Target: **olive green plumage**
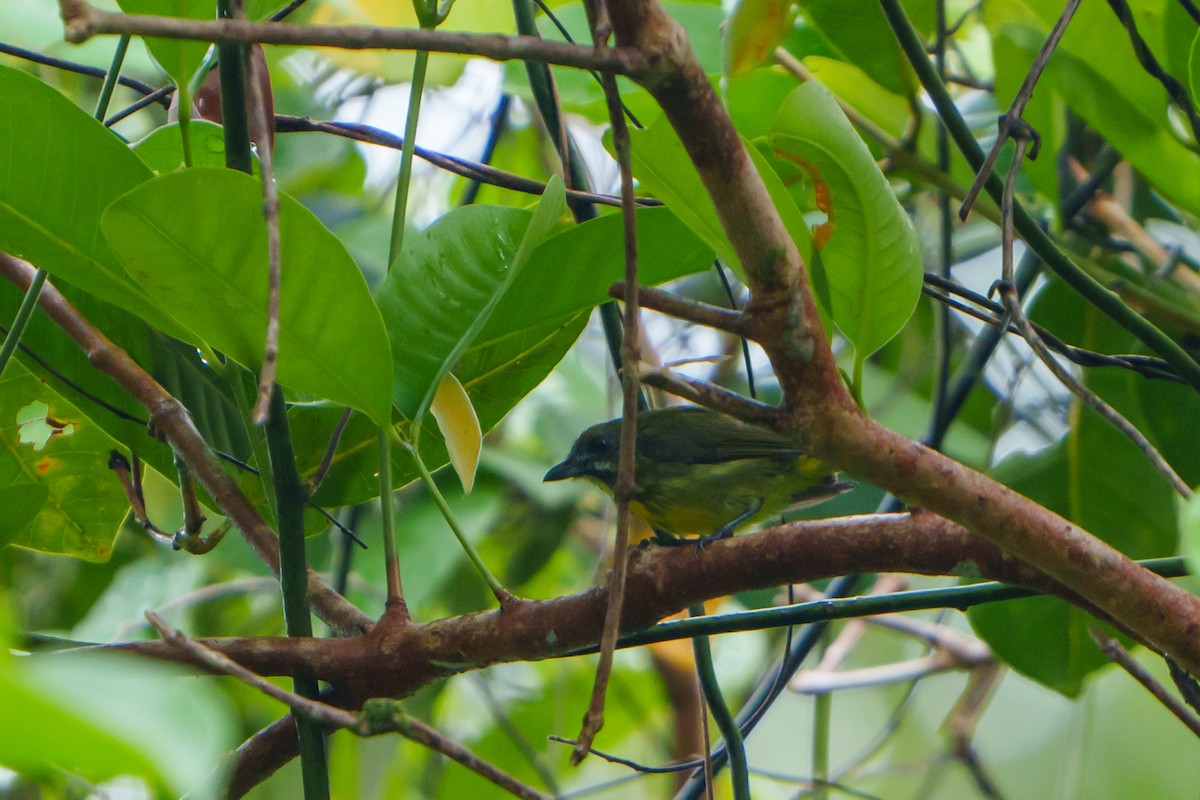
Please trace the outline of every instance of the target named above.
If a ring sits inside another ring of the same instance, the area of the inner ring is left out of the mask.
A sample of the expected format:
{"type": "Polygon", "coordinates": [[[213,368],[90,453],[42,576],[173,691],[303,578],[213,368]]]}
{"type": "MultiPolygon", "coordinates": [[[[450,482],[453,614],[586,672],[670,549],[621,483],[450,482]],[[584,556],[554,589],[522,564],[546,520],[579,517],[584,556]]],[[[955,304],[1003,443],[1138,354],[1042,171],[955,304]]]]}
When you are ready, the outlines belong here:
{"type": "MultiPolygon", "coordinates": [[[[836,480],[836,473],[827,464],[808,456],[793,442],[768,429],[754,426],[717,412],[696,407],[679,407],[642,412],[638,415],[634,494],[630,511],[653,527],[662,541],[684,534],[718,539],[731,534],[734,529],[789,508],[821,502],[850,488],[836,480]]],[[[620,443],[621,419],[616,419],[587,428],[575,441],[567,458],[545,474],[548,482],[577,476],[589,478],[611,493],[615,484],[620,443]]]]}

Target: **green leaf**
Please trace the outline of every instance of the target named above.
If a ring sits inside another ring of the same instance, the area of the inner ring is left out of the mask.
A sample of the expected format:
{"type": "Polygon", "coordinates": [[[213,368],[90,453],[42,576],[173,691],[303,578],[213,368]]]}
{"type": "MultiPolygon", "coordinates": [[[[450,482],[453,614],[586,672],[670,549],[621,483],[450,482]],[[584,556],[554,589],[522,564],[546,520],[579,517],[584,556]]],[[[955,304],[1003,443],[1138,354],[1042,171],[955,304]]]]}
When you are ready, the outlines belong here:
{"type": "MultiPolygon", "coordinates": [[[[102,217],[103,232],[131,275],[149,292],[171,306],[196,334],[190,341],[199,346],[206,343],[252,369],[260,366],[265,338],[267,295],[267,251],[260,182],[238,171],[196,168],[155,178],[111,204],[102,217]]],[[[312,213],[290,197],[281,194],[279,218],[282,260],[278,380],[284,386],[359,409],[384,424],[390,417],[391,377],[389,347],[385,330],[359,270],[341,244],[312,213]]]]}
{"type": "Polygon", "coordinates": [[[536,211],[470,205],[450,212],[426,230],[406,238],[405,246],[375,294],[393,344],[395,405],[408,420],[423,417],[440,382],[483,327],[536,248],[557,223],[565,208],[565,192],[560,179],[551,179],[536,211]]]}
{"type": "Polygon", "coordinates": [[[18,363],[10,363],[0,383],[0,444],[4,451],[0,458],[0,486],[7,487],[28,504],[36,502],[35,492],[45,497],[39,511],[29,524],[19,527],[0,526],[0,547],[14,545],[53,554],[67,555],[91,561],[106,561],[111,556],[113,541],[129,506],[117,480],[108,474],[107,464],[114,442],[95,424],[18,363]],[[38,489],[26,488],[33,483],[38,489]]]}
{"type": "MultiPolygon", "coordinates": [[[[681,142],[665,117],[660,115],[647,129],[631,130],[633,168],[641,185],[664,203],[701,241],[715,252],[717,257],[744,279],[742,265],[724,231],[712,200],[681,142]]],[[[767,160],[752,145],[743,142],[757,168],[780,215],[806,263],[811,265],[812,239],[802,214],[784,185],[767,160]]],[[[639,243],[639,272],[655,268],[656,260],[641,253],[639,243]]],[[[642,278],[643,283],[655,283],[653,279],[642,278]]],[[[647,209],[638,211],[640,219],[647,209]]]]}
{"type": "Polygon", "coordinates": [[[888,90],[874,81],[857,66],[843,61],[820,56],[809,56],[804,61],[805,65],[821,83],[837,97],[852,106],[885,131],[898,138],[904,134],[911,119],[911,107],[904,96],[888,90]]]}
{"type": "Polygon", "coordinates": [[[186,331],[159,303],[128,277],[101,235],[99,223],[102,211],[115,199],[152,176],[143,163],[108,130],[58,92],[29,75],[6,67],[0,67],[0,151],[6,155],[0,159],[0,249],[30,262],[104,300],[131,310],[171,336],[186,337],[186,331]]]}
{"type": "Polygon", "coordinates": [[[198,681],[176,668],[127,656],[112,654],[73,654],[69,657],[42,657],[0,660],[0,691],[5,699],[5,714],[21,723],[0,728],[0,763],[30,776],[49,777],[65,771],[96,782],[122,775],[137,775],[174,796],[215,798],[221,782],[221,761],[228,749],[235,744],[237,731],[228,702],[215,684],[198,681]]]}
{"type": "MultiPolygon", "coordinates": [[[[1082,3],[1040,79],[1030,109],[1043,109],[1031,119],[1050,148],[1060,131],[1046,126],[1062,127],[1061,112],[1051,116],[1052,106],[1065,106],[1088,123],[1105,140],[1172,201],[1193,214],[1200,214],[1200,200],[1194,188],[1200,184],[1200,156],[1179,139],[1165,121],[1169,116],[1167,95],[1160,83],[1139,66],[1129,42],[1128,35],[1106,4],[1082,3]]],[[[992,34],[997,74],[997,99],[1003,104],[1010,101],[1060,10],[1028,0],[984,4],[983,19],[992,34]]],[[[1144,16],[1138,21],[1144,35],[1153,43],[1158,32],[1146,29],[1144,16]]],[[[1050,183],[1055,167],[1049,162],[1042,166],[1050,183]]],[[[1134,14],[1147,10],[1148,4],[1134,4],[1134,14]]]]}
{"type": "Polygon", "coordinates": [[[45,485],[40,483],[17,483],[0,488],[0,532],[0,547],[4,540],[19,538],[33,521],[49,498],[49,491],[45,485]]]}
{"type": "MultiPolygon", "coordinates": [[[[594,307],[610,299],[607,293],[610,286],[624,277],[623,222],[620,214],[608,214],[575,226],[546,240],[535,252],[522,274],[518,276],[480,335],[480,342],[484,343],[594,307]]],[[[712,251],[691,234],[675,215],[663,208],[640,208],[636,213],[638,248],[639,283],[654,285],[710,268],[712,261],[712,251]]]]}
{"type": "MultiPolygon", "coordinates": [[[[1107,422],[1088,410],[1081,415],[1079,430],[1067,440],[1036,456],[1017,455],[998,465],[993,476],[1019,492],[1087,529],[1135,559],[1169,554],[1175,543],[1174,503],[1170,488],[1128,441],[1107,422]]],[[[1087,626],[1096,622],[1089,614],[1055,598],[1038,598],[1010,603],[999,603],[971,608],[968,615],[973,627],[1005,662],[1029,677],[1070,697],[1078,694],[1086,677],[1109,662],[1088,637],[1087,626]]]]}
{"type": "MultiPolygon", "coordinates": [[[[147,48],[160,67],[177,86],[187,87],[203,61],[210,46],[208,42],[148,37],[145,42],[147,48]]],[[[211,0],[117,0],[123,13],[168,16],[184,19],[205,20],[215,20],[215,6],[211,0]]]]}
{"type": "MultiPolygon", "coordinates": [[[[180,134],[180,122],[158,128],[133,145],[133,150],[153,172],[162,175],[184,168],[182,140],[180,134]]],[[[189,125],[190,146],[192,151],[193,165],[221,168],[225,166],[225,153],[224,132],[222,126],[205,120],[192,120],[189,125]]],[[[257,160],[253,163],[257,169],[257,160]]]]}
{"type": "MultiPolygon", "coordinates": [[[[588,312],[579,313],[484,342],[478,342],[467,349],[455,370],[477,412],[481,430],[485,433],[492,429],[516,403],[544,380],[572,346],[587,322],[588,312]]],[[[377,428],[360,415],[354,415],[347,426],[330,470],[313,500],[323,506],[339,506],[356,504],[378,496],[377,428]]],[[[336,410],[297,407],[289,414],[302,472],[307,478],[315,470],[339,416],[336,410]]],[[[432,470],[448,463],[446,448],[435,425],[427,421],[420,440],[422,458],[432,470]]],[[[398,448],[393,463],[394,484],[398,489],[418,477],[412,458],[398,448]]]]}
{"type": "Polygon", "coordinates": [[[1192,486],[1200,485],[1200,433],[1195,422],[1200,418],[1200,396],[1190,387],[1169,381],[1140,379],[1135,382],[1142,418],[1146,421],[1140,428],[1186,483],[1192,486]]]}
{"type": "Polygon", "coordinates": [[[803,14],[835,51],[865,72],[880,85],[892,92],[906,96],[912,93],[915,77],[876,0],[801,0],[800,5],[803,14]]]}
{"type": "Polygon", "coordinates": [[[664,203],[697,236],[712,249],[723,263],[741,273],[741,264],[725,234],[715,208],[700,177],[679,138],[675,133],[665,115],[661,115],[644,130],[630,129],[632,167],[640,185],[664,203]]]}
{"type": "MultiPolygon", "coordinates": [[[[184,403],[200,433],[214,448],[239,458],[248,458],[248,444],[242,419],[225,381],[218,378],[200,357],[195,348],[166,337],[129,312],[112,306],[67,284],[58,287],[82,315],[120,347],[169,392],[184,403]]],[[[116,383],[90,363],[86,353],[44,314],[33,314],[17,356],[18,361],[67,400],[117,442],[164,475],[174,475],[172,454],[169,447],[149,433],[146,424],[147,412],[116,383]]],[[[0,320],[13,318],[22,296],[14,285],[0,281],[0,320]]]]}
{"type": "Polygon", "coordinates": [[[748,143],[744,144],[785,227],[796,246],[800,255],[808,269],[821,310],[827,313],[830,305],[827,279],[824,262],[815,249],[813,237],[802,211],[782,178],[772,165],[771,160],[756,147],[748,143]]]}
{"type": "MultiPolygon", "coordinates": [[[[619,214],[610,214],[575,226],[543,242],[496,306],[493,314],[453,369],[476,410],[482,431],[486,433],[524,396],[541,382],[576,340],[594,306],[607,300],[607,287],[623,277],[622,222],[619,214]]],[[[667,208],[644,208],[637,211],[640,281],[651,285],[706,269],[711,265],[712,254],[667,208]]],[[[353,504],[378,496],[376,433],[362,418],[355,416],[346,428],[331,469],[313,500],[327,506],[353,504]]],[[[454,227],[461,235],[444,235],[454,248],[483,252],[504,240],[509,250],[529,212],[475,206],[469,213],[476,223],[454,227]],[[490,229],[472,227],[486,219],[490,229]]],[[[338,415],[327,410],[293,409],[290,418],[303,474],[309,475],[319,462],[338,415]]],[[[426,423],[420,440],[423,458],[431,468],[447,463],[445,448],[435,427],[426,423]]],[[[417,477],[410,458],[400,452],[392,466],[397,487],[417,477]]]]}
{"type": "Polygon", "coordinates": [[[834,322],[855,347],[856,358],[861,361],[884,345],[900,330],[911,315],[921,291],[923,270],[918,237],[909,219],[867,149],[828,90],[813,81],[797,88],[785,101],[768,138],[778,157],[799,163],[816,182],[818,202],[828,217],[814,237],[818,244],[828,238],[820,253],[830,293],[830,312],[834,322]]]}

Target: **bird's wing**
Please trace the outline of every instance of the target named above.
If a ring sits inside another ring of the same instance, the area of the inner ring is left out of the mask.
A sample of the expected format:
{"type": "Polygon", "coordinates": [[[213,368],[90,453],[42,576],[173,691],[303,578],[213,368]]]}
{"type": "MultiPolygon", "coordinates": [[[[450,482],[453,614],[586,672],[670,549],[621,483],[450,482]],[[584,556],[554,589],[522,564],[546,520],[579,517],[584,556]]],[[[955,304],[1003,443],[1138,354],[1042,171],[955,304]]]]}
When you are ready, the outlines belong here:
{"type": "Polygon", "coordinates": [[[726,415],[702,409],[683,411],[675,409],[668,425],[647,426],[645,434],[639,433],[639,452],[658,461],[691,464],[708,464],[763,457],[799,457],[805,454],[795,443],[767,429],[747,424],[726,415]]]}

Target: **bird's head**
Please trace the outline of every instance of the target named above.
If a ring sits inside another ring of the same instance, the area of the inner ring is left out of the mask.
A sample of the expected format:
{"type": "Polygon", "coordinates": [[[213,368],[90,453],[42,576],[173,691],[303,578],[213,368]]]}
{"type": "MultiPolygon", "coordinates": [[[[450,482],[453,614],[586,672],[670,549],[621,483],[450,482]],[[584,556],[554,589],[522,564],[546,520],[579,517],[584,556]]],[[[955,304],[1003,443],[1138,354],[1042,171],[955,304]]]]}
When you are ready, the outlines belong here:
{"type": "Polygon", "coordinates": [[[620,430],[620,420],[611,421],[595,425],[583,431],[574,443],[566,459],[549,470],[544,477],[544,481],[556,481],[574,477],[584,477],[592,479],[610,488],[615,485],[619,450],[620,430]]]}

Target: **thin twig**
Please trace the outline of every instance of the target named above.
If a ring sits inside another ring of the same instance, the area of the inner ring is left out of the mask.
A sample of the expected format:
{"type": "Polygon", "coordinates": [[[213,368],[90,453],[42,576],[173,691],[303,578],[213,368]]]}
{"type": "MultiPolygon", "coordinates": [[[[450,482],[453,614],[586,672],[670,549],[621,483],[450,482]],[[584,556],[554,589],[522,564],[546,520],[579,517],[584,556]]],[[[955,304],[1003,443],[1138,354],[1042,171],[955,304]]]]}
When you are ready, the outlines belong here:
{"type": "Polygon", "coordinates": [[[1107,0],[1110,7],[1126,31],[1131,43],[1136,58],[1145,71],[1160,82],[1175,105],[1187,118],[1194,139],[1200,143],[1200,119],[1187,86],[1164,70],[1148,44],[1138,31],[1133,13],[1125,0],[1107,0]]]}
{"type": "Polygon", "coordinates": [[[333,727],[353,729],[359,724],[355,715],[318,701],[303,697],[274,684],[221,653],[189,637],[180,630],[169,627],[155,612],[147,611],[144,617],[166,642],[183,652],[196,663],[214,672],[231,676],[317,721],[333,727]]]}
{"type": "Polygon", "coordinates": [[[215,672],[233,677],[290,707],[294,711],[324,726],[344,729],[363,737],[395,732],[437,751],[519,797],[531,800],[549,800],[548,796],[524,784],[474,755],[468,750],[422,722],[408,715],[394,701],[384,700],[369,701],[361,714],[355,714],[319,701],[306,698],[275,685],[220,653],[168,626],[154,612],[146,612],[146,618],[165,640],[197,663],[215,672]]]}
{"type": "MultiPolygon", "coordinates": [[[[1154,357],[1135,354],[1110,355],[1077,347],[1066,343],[1039,325],[1034,324],[1034,329],[1049,348],[1076,364],[1085,367],[1115,367],[1129,370],[1147,378],[1183,383],[1167,362],[1154,357]]],[[[1006,333],[1021,335],[1021,331],[1010,323],[1005,326],[1006,311],[1003,305],[952,281],[943,279],[931,273],[926,273],[923,293],[932,298],[993,327],[1002,327],[1006,333]],[[948,295],[957,295],[991,313],[985,313],[955,299],[948,295]]]]}
{"type": "MultiPolygon", "coordinates": [[[[268,251],[268,296],[267,319],[262,368],[260,374],[256,401],[252,414],[253,423],[260,425],[265,423],[269,412],[270,398],[275,381],[279,351],[281,267],[281,249],[279,219],[279,196],[273,173],[273,156],[270,141],[256,142],[261,170],[263,193],[263,214],[266,226],[268,251]]],[[[248,80],[251,112],[258,118],[257,130],[265,130],[270,123],[265,111],[263,91],[259,81],[252,75],[248,80]]]]}
{"type": "Polygon", "coordinates": [[[317,468],[308,479],[309,497],[316,492],[332,465],[342,435],[353,412],[351,408],[346,408],[343,412],[330,435],[325,451],[317,468]]]}
{"type": "MultiPolygon", "coordinates": [[[[544,193],[546,183],[499,169],[490,165],[454,156],[442,154],[415,144],[413,150],[414,154],[431,164],[461,177],[512,190],[537,195],[544,193]]],[[[314,120],[302,117],[278,115],[276,119],[276,129],[278,133],[299,132],[325,132],[362,142],[398,150],[403,148],[403,137],[363,124],[314,120]]],[[[619,207],[621,199],[615,196],[568,188],[566,194],[571,200],[619,207]]],[[[660,206],[662,202],[649,198],[636,198],[640,206],[660,206]]]]}
{"type": "Polygon", "coordinates": [[[775,420],[777,409],[767,404],[747,398],[735,392],[707,381],[693,378],[666,368],[653,367],[643,362],[639,374],[642,383],[704,406],[714,409],[746,421],[769,424],[775,420]]]}
{"type": "Polygon", "coordinates": [[[1172,694],[1141,665],[1132,656],[1116,639],[1106,635],[1095,626],[1089,626],[1089,635],[1106,657],[1120,666],[1144,687],[1195,735],[1200,737],[1200,718],[1178,698],[1172,694]]]}
{"type": "Polygon", "coordinates": [[[992,173],[993,166],[1006,140],[1019,130],[1024,134],[1030,133],[1034,136],[1035,145],[1030,154],[1030,158],[1036,158],[1039,140],[1021,117],[1026,106],[1032,96],[1034,88],[1052,54],[1062,37],[1081,0],[1068,0],[1054,27],[1040,49],[1023,82],[1006,113],[1000,117],[997,137],[959,210],[960,219],[965,220],[977,196],[992,173]]]}
{"type": "Polygon", "coordinates": [[[1108,420],[1138,448],[1157,471],[1166,478],[1173,488],[1184,498],[1191,497],[1191,489],[1142,433],[1115,409],[1076,379],[1052,354],[1026,316],[1016,292],[1013,274],[1013,232],[1012,215],[1015,184],[1029,141],[1024,136],[1017,136],[1014,157],[1004,184],[1001,207],[1005,222],[1002,228],[1002,278],[999,286],[1004,305],[1030,347],[1056,378],[1082,402],[1108,420]]]}
{"type": "MultiPolygon", "coordinates": [[[[641,307],[651,309],[696,324],[714,328],[739,336],[744,336],[746,331],[746,316],[739,311],[727,309],[679,296],[663,290],[646,287],[638,287],[641,307]]],[[[608,291],[609,296],[621,300],[625,295],[626,282],[619,282],[612,285],[608,291]]]]}
{"type": "MultiPolygon", "coordinates": [[[[74,73],[102,79],[107,77],[108,72],[104,69],[68,60],[46,55],[7,43],[0,42],[0,54],[4,54],[35,63],[74,73]]],[[[131,89],[143,95],[147,95],[156,92],[153,87],[135,79],[124,76],[119,76],[116,81],[121,85],[131,89]]],[[[157,98],[163,106],[168,105],[164,98],[157,98]]]]}
{"type": "Polygon", "coordinates": [[[697,694],[701,720],[702,732],[704,746],[702,755],[705,792],[707,800],[713,800],[713,795],[715,783],[715,773],[713,761],[712,740],[710,731],[708,706],[698,673],[695,682],[695,690],[697,694]]]}
{"type": "Polygon", "coordinates": [[[387,28],[365,25],[324,26],[238,20],[197,20],[158,16],[116,14],[98,10],[82,0],[59,0],[67,40],[78,45],[96,35],[129,33],[136,35],[217,43],[236,42],[278,45],[331,47],[343,49],[417,50],[479,56],[499,61],[524,60],[595,70],[603,73],[640,74],[649,70],[648,60],[639,51],[619,48],[597,48],[543,40],[536,37],[462,33],[437,30],[387,28]]]}
{"type": "MultiPolygon", "coordinates": [[[[608,598],[596,675],[588,711],[571,758],[573,764],[581,763],[602,725],[605,699],[624,603],[630,535],[630,507],[635,491],[635,460],[640,376],[638,262],[636,230],[636,206],[634,201],[630,141],[619,93],[614,77],[605,74],[602,78],[620,173],[624,240],[625,279],[623,333],[621,351],[623,402],[620,449],[614,494],[617,510],[616,534],[613,546],[613,564],[608,583],[608,598]]],[[[599,49],[603,30],[595,26],[606,24],[606,19],[594,17],[592,21],[599,49]]]]}

